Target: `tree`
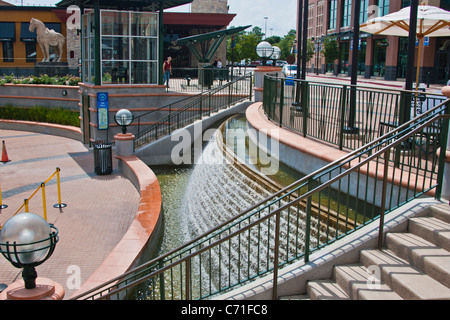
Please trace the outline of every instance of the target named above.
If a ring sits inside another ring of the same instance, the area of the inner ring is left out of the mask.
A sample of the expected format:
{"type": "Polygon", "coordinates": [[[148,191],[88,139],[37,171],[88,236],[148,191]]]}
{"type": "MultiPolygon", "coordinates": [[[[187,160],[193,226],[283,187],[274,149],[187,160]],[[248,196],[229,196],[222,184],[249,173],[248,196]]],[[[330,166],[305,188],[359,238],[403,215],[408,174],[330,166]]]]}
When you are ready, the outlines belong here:
{"type": "Polygon", "coordinates": [[[340,57],[339,48],[337,41],[334,37],[325,37],[324,41],[323,42],[322,53],[325,58],[325,63],[327,64],[335,62],[333,61],[337,59],[340,57]]]}
{"type": "Polygon", "coordinates": [[[291,52],[294,42],[296,38],[296,30],[292,29],[288,32],[288,34],[283,37],[278,44],[274,44],[277,45],[281,50],[281,60],[286,60],[287,57],[292,54],[291,52]]]}
{"type": "Polygon", "coordinates": [[[256,47],[258,43],[262,41],[263,35],[261,28],[255,26],[249,33],[244,31],[239,33],[234,36],[234,47],[232,47],[232,37],[228,37],[227,42],[227,58],[230,62],[233,58],[233,62],[238,62],[242,60],[249,60],[251,61],[260,59],[256,53],[256,47]]]}

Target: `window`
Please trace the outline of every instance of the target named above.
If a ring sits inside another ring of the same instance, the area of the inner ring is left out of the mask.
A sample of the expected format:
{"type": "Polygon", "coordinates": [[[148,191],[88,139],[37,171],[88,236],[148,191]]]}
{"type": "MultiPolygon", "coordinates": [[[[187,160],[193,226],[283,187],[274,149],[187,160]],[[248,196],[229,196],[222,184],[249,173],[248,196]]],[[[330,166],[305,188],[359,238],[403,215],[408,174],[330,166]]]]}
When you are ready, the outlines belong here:
{"type": "Polygon", "coordinates": [[[324,10],[324,6],[323,2],[317,4],[316,23],[316,36],[321,36],[321,35],[326,33],[324,29],[323,28],[323,22],[324,10]]]}
{"type": "Polygon", "coordinates": [[[383,16],[388,14],[389,12],[389,0],[378,0],[379,14],[379,16],[383,16]]]}
{"type": "MultiPolygon", "coordinates": [[[[101,10],[101,80],[102,84],[110,84],[114,83],[123,84],[158,84],[158,25],[157,14],[151,13],[123,11],[101,10]]],[[[83,16],[83,59],[84,63],[83,68],[83,80],[90,83],[94,82],[95,76],[94,70],[95,68],[93,22],[93,12],[83,16]]]]}
{"type": "Polygon", "coordinates": [[[337,7],[337,0],[330,0],[329,7],[329,29],[336,29],[337,7]]]}
{"type": "Polygon", "coordinates": [[[368,20],[368,12],[369,0],[361,0],[360,15],[360,25],[368,20]]]}
{"type": "Polygon", "coordinates": [[[350,0],[345,0],[343,1],[342,20],[342,27],[347,27],[351,25],[351,17],[352,5],[352,1],[350,0]]]}
{"type": "Polygon", "coordinates": [[[3,61],[6,62],[14,62],[14,58],[13,43],[12,41],[4,41],[2,42],[3,46],[3,61]]]}
{"type": "Polygon", "coordinates": [[[33,63],[37,61],[36,42],[34,41],[27,41],[26,43],[25,41],[26,60],[26,62],[31,63],[33,63]]]}

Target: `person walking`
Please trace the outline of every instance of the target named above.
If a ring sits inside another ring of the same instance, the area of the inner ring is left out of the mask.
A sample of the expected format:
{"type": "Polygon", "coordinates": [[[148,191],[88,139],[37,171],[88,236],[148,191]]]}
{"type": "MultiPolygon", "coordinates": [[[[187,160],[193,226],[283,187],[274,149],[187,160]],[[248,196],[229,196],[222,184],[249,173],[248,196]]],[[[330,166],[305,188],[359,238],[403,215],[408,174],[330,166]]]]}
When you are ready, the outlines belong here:
{"type": "Polygon", "coordinates": [[[165,62],[164,60],[163,67],[163,71],[164,75],[163,84],[166,84],[167,88],[169,88],[169,82],[170,76],[172,73],[172,62],[171,64],[172,58],[170,57],[169,56],[165,62]]]}

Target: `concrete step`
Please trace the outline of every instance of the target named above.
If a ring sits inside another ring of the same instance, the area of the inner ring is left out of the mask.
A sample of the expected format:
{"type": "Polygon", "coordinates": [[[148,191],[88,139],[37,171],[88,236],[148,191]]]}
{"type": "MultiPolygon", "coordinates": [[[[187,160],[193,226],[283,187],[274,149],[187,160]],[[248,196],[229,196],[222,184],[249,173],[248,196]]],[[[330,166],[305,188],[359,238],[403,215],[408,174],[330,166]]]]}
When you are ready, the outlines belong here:
{"type": "Polygon", "coordinates": [[[361,252],[361,262],[366,266],[372,266],[373,269],[379,268],[379,273],[381,281],[386,284],[400,296],[404,299],[411,300],[435,300],[450,299],[450,288],[442,284],[417,268],[410,265],[409,262],[399,257],[393,252],[389,250],[365,250],[361,252]]]}
{"type": "Polygon", "coordinates": [[[306,295],[295,295],[283,296],[279,297],[279,300],[311,300],[309,296],[305,294],[306,295]]]}
{"type": "Polygon", "coordinates": [[[331,280],[318,280],[316,281],[312,281],[308,282],[307,287],[307,293],[311,300],[350,300],[350,298],[344,291],[335,281],[331,280]]]}
{"type": "Polygon", "coordinates": [[[447,204],[439,204],[441,205],[437,205],[430,207],[430,215],[439,219],[447,223],[450,223],[450,206],[447,204]]]}
{"type": "Polygon", "coordinates": [[[450,252],[412,233],[391,233],[386,236],[386,247],[401,258],[405,260],[413,266],[424,272],[431,277],[449,288],[450,288],[450,252]]]}
{"type": "Polygon", "coordinates": [[[335,268],[335,278],[337,283],[351,299],[356,300],[400,300],[403,299],[388,286],[380,281],[373,273],[372,270],[360,264],[355,265],[337,266],[335,268]]]}
{"type": "Polygon", "coordinates": [[[419,217],[417,218],[411,218],[409,221],[408,228],[409,232],[421,237],[426,240],[450,252],[450,224],[438,218],[434,217],[419,217]]]}

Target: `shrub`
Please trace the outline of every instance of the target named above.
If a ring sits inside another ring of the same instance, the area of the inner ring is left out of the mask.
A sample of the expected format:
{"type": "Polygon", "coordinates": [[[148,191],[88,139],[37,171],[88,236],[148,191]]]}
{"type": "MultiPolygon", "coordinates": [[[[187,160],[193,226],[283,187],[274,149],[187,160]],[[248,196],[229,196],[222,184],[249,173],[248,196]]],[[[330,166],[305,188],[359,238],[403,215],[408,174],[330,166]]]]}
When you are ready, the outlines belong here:
{"type": "Polygon", "coordinates": [[[17,107],[10,105],[0,107],[0,118],[4,119],[17,120],[35,121],[40,122],[52,123],[64,125],[68,125],[78,127],[80,126],[79,113],[75,111],[67,109],[61,108],[52,108],[41,106],[37,106],[29,108],[21,107],[17,107]]]}
{"type": "Polygon", "coordinates": [[[51,77],[45,74],[44,75],[36,76],[32,75],[27,77],[16,78],[13,74],[9,75],[4,75],[0,80],[0,85],[3,85],[7,83],[20,84],[36,84],[59,85],[67,85],[76,86],[80,81],[81,83],[81,78],[72,75],[60,76],[55,76],[51,77]]]}

